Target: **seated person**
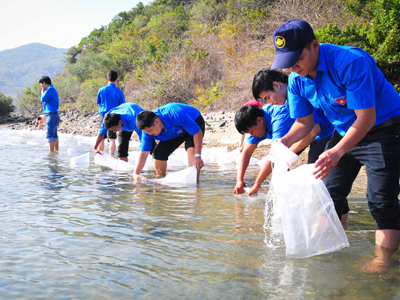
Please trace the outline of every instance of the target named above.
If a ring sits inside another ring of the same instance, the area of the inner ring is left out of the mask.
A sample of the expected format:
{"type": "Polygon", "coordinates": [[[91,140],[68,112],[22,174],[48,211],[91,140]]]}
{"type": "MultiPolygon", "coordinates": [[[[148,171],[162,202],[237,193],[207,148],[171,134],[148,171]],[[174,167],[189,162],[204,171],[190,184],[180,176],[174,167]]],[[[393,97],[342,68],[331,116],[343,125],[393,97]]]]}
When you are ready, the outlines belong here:
{"type": "Polygon", "coordinates": [[[37,130],[35,129],[40,130],[42,124],[45,125],[46,125],[46,117],[45,115],[41,115],[37,117],[35,124],[33,129],[35,130],[37,130]]]}
{"type": "Polygon", "coordinates": [[[155,170],[157,176],[166,176],[166,170],[168,157],[184,142],[188,157],[189,166],[196,166],[199,178],[200,170],[204,164],[201,155],[203,140],[205,129],[205,122],[199,110],[189,105],[177,103],[170,103],[159,108],[154,111],[144,111],[138,114],[136,121],[137,128],[143,131],[141,142],[140,152],[133,175],[136,182],[145,177],[140,175],[152,146],[154,139],[159,141],[152,152],[154,160],[155,170]]]}
{"type": "MultiPolygon", "coordinates": [[[[289,131],[295,120],[291,118],[287,98],[287,88],[288,76],[275,70],[263,69],[256,74],[253,81],[253,95],[258,99],[262,99],[270,103],[263,109],[253,106],[242,107],[236,114],[235,119],[235,126],[240,133],[250,133],[251,136],[247,139],[247,143],[242,153],[238,168],[237,177],[237,182],[234,191],[235,194],[243,194],[245,185],[243,179],[251,157],[257,147],[259,142],[267,138],[274,140],[283,136],[289,131]]],[[[323,151],[333,132],[333,127],[321,110],[314,110],[315,126],[308,135],[298,142],[292,145],[291,150],[299,155],[310,144],[308,163],[314,163],[323,151]]],[[[262,167],[260,172],[253,186],[249,192],[249,196],[256,195],[260,188],[262,183],[272,173],[271,162],[267,161],[262,167]]]]}
{"type": "MultiPolygon", "coordinates": [[[[262,106],[260,102],[256,100],[251,100],[247,101],[244,105],[243,103],[243,106],[251,105],[255,105],[261,108],[262,108],[262,106]]],[[[241,153],[243,151],[245,136],[245,134],[241,134],[240,138],[239,147],[241,153]]]]}
{"type": "Polygon", "coordinates": [[[114,132],[118,132],[118,137],[119,143],[117,151],[117,157],[121,160],[128,161],[129,142],[133,132],[135,130],[140,140],[142,137],[142,131],[136,127],[136,120],[137,116],[143,109],[138,105],[134,103],[124,103],[112,109],[107,113],[105,115],[101,127],[97,136],[95,144],[92,151],[96,154],[102,152],[97,148],[103,140],[107,135],[107,131],[110,130],[114,132]]]}

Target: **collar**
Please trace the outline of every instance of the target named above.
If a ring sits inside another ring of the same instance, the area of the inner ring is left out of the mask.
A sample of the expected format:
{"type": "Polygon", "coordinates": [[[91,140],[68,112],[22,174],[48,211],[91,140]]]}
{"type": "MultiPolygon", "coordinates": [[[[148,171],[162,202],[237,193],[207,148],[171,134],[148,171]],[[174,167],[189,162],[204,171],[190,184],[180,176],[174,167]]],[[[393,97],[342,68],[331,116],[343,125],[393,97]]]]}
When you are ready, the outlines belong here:
{"type": "Polygon", "coordinates": [[[326,73],[328,70],[327,62],[325,57],[324,48],[323,44],[320,44],[319,50],[320,49],[318,65],[317,74],[320,70],[321,71],[326,73]]]}

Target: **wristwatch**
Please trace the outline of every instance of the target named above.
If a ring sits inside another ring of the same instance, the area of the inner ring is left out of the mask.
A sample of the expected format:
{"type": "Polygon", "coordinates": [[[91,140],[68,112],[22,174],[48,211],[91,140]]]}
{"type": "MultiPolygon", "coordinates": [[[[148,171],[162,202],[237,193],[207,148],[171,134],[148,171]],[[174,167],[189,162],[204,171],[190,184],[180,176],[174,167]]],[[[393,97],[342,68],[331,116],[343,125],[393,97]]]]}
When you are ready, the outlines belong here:
{"type": "Polygon", "coordinates": [[[199,158],[201,157],[201,154],[200,153],[196,153],[195,155],[194,153],[194,157],[199,158]]]}

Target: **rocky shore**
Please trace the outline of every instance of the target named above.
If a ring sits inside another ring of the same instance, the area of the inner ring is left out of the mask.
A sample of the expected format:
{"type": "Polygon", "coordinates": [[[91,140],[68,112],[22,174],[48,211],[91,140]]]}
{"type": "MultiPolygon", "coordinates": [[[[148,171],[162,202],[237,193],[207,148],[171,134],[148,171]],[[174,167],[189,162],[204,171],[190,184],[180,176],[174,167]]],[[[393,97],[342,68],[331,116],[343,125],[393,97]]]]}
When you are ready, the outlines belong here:
{"type": "MultiPolygon", "coordinates": [[[[234,118],[235,112],[215,111],[214,112],[202,113],[206,123],[206,132],[204,138],[204,147],[220,147],[227,146],[229,151],[238,147],[239,143],[229,143],[229,141],[235,140],[239,141],[239,136],[234,125],[234,118]]],[[[61,121],[58,130],[62,133],[74,134],[86,136],[96,136],[99,128],[100,116],[96,113],[87,113],[79,114],[71,110],[59,112],[61,121]]],[[[32,128],[34,126],[37,116],[25,117],[21,116],[8,117],[0,123],[0,129],[24,130],[32,128]]],[[[261,145],[256,150],[253,156],[259,159],[267,155],[270,147],[269,145],[261,145]]],[[[306,163],[307,150],[301,154],[299,160],[294,164],[298,165],[306,163]]],[[[137,135],[132,136],[136,138],[137,135]]]]}

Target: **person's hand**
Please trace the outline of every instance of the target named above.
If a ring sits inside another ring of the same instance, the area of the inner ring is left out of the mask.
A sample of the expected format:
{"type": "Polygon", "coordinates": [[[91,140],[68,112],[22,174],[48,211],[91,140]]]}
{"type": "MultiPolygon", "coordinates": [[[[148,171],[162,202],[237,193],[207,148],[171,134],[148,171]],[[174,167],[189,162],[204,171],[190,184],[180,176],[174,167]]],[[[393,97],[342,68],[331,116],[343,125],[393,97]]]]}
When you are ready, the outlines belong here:
{"type": "Polygon", "coordinates": [[[94,148],[93,151],[95,155],[98,154],[102,155],[102,151],[99,150],[94,148]]]}
{"type": "Polygon", "coordinates": [[[245,183],[242,180],[241,182],[237,182],[235,187],[233,193],[237,195],[245,193],[244,187],[246,187],[245,183]]]}
{"type": "Polygon", "coordinates": [[[133,178],[135,183],[137,183],[141,182],[145,180],[145,177],[139,174],[137,174],[133,173],[133,178]]]}
{"type": "Polygon", "coordinates": [[[255,183],[250,189],[248,195],[252,197],[253,196],[257,196],[258,191],[260,190],[261,186],[262,185],[258,184],[255,183]]]}
{"type": "Polygon", "coordinates": [[[204,166],[204,164],[203,160],[199,157],[194,157],[192,163],[192,165],[194,165],[198,171],[199,170],[204,166]]]}
{"type": "Polygon", "coordinates": [[[240,144],[239,147],[240,152],[242,152],[244,147],[244,144],[240,144]]]}
{"type": "Polygon", "coordinates": [[[321,179],[321,180],[325,179],[330,172],[336,165],[342,156],[342,154],[337,149],[333,148],[324,152],[320,155],[318,159],[315,163],[315,169],[313,173],[314,174],[316,179],[321,179]]]}
{"type": "Polygon", "coordinates": [[[279,138],[274,141],[275,142],[279,142],[286,146],[287,147],[288,147],[287,142],[287,141],[283,136],[283,138],[279,138]]]}

